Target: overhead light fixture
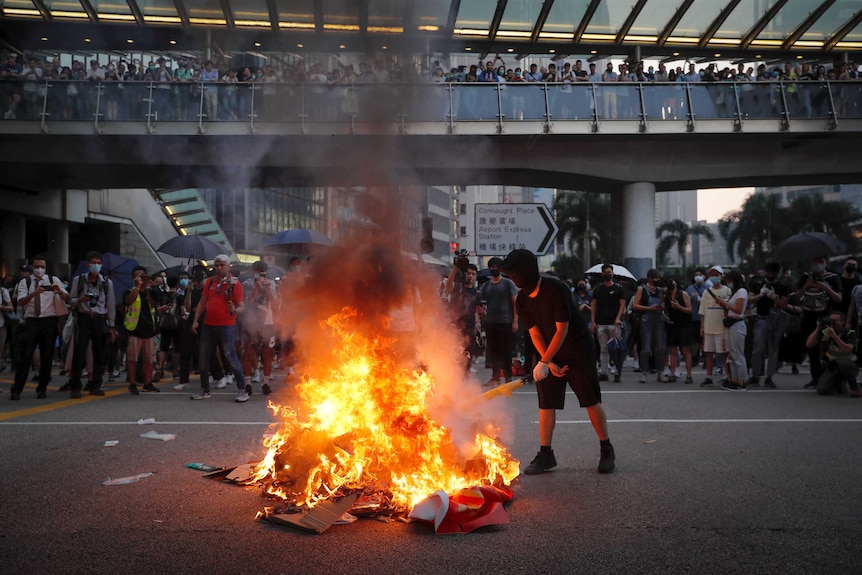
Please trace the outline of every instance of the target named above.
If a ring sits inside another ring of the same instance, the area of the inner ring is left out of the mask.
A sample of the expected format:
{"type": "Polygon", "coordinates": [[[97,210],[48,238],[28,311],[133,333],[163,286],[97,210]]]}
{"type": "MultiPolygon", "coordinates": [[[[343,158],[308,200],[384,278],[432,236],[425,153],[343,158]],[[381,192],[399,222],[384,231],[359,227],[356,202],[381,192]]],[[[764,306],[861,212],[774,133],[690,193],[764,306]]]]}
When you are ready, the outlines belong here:
{"type": "Polygon", "coordinates": [[[176,40],[171,40],[170,39],[169,44],[174,45],[178,44],[176,40]]]}
{"type": "Polygon", "coordinates": [[[47,41],[49,39],[46,37],[41,37],[42,42],[43,41],[47,41]]]}
{"type": "Polygon", "coordinates": [[[261,43],[259,42],[255,42],[254,45],[256,47],[260,47],[261,45],[261,43]]]}
{"type": "Polygon", "coordinates": [[[591,50],[590,53],[593,54],[597,54],[597,50],[591,50]]]}
{"type": "Polygon", "coordinates": [[[556,52],[556,50],[554,49],[549,49],[549,53],[553,53],[552,54],[556,52]]]}
{"type": "Polygon", "coordinates": [[[129,44],[133,44],[134,42],[134,40],[132,39],[127,39],[127,43],[129,44]]]}
{"type": "Polygon", "coordinates": [[[513,48],[509,48],[508,50],[507,48],[507,52],[511,53],[515,51],[514,50],[513,48]]]}
{"type": "Polygon", "coordinates": [[[803,55],[797,55],[797,57],[796,58],[800,60],[804,58],[803,55]]]}
{"type": "Polygon", "coordinates": [[[339,49],[344,49],[347,47],[343,44],[340,44],[339,47],[339,49]]]}
{"type": "Polygon", "coordinates": [[[388,48],[388,46],[384,45],[380,48],[382,48],[382,50],[387,50],[388,48]]]}
{"type": "Polygon", "coordinates": [[[84,38],[84,42],[89,43],[91,42],[91,38],[84,38]]]}
{"type": "Polygon", "coordinates": [[[756,56],[755,54],[755,58],[760,59],[762,58],[762,55],[761,54],[757,54],[756,56]]]}
{"type": "Polygon", "coordinates": [[[716,58],[720,58],[721,56],[721,54],[719,53],[715,53],[714,56],[716,58]]]}
{"type": "Polygon", "coordinates": [[[674,52],[671,54],[675,57],[677,57],[681,54],[678,52],[674,52]]]}
{"type": "Polygon", "coordinates": [[[470,51],[473,49],[470,47],[465,47],[465,51],[470,51]]]}
{"type": "Polygon", "coordinates": [[[304,46],[303,44],[299,43],[295,46],[297,46],[297,48],[303,48],[304,46]]]}

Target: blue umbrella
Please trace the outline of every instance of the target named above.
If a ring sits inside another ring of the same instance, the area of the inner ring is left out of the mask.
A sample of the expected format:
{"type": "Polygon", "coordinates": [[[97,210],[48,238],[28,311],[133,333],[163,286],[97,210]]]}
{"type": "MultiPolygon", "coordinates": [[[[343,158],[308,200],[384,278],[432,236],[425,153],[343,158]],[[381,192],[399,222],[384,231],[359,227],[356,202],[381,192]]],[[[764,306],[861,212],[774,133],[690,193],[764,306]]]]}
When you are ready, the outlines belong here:
{"type": "Polygon", "coordinates": [[[324,234],[314,230],[297,228],[282,231],[275,234],[265,241],[264,247],[286,253],[301,254],[311,246],[334,246],[332,240],[324,234]]]}
{"type": "Polygon", "coordinates": [[[202,236],[196,235],[189,236],[179,236],[172,238],[160,246],[156,251],[170,255],[181,259],[196,260],[213,260],[217,255],[225,253],[226,249],[221,245],[202,236]]]}
{"type": "MultiPolygon", "coordinates": [[[[132,270],[138,265],[138,260],[110,253],[104,253],[102,256],[102,274],[112,280],[115,296],[115,301],[119,302],[123,292],[127,289],[131,289],[133,282],[132,270]]],[[[74,274],[78,275],[88,271],[88,261],[81,260],[74,274]]]]}

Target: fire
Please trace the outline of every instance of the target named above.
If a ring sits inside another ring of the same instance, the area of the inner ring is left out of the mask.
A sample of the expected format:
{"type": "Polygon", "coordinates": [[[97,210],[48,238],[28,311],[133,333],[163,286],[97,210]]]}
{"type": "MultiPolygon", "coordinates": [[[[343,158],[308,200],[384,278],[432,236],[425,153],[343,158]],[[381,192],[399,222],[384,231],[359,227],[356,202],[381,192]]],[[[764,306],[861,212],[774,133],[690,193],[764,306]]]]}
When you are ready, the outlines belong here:
{"type": "Polygon", "coordinates": [[[308,372],[296,387],[297,407],[269,404],[280,424],[275,434],[264,442],[267,454],[255,469],[254,479],[262,484],[267,492],[299,506],[311,507],[343,490],[366,489],[386,491],[396,508],[408,510],[437,490],[453,493],[462,488],[478,485],[509,485],[518,474],[518,463],[495,438],[497,430],[490,423],[477,430],[471,445],[456,445],[448,429],[429,415],[428,405],[435,392],[435,382],[427,372],[401,367],[393,350],[394,339],[362,334],[357,310],[346,308],[325,321],[322,327],[333,337],[331,360],[327,366],[308,372]]]}

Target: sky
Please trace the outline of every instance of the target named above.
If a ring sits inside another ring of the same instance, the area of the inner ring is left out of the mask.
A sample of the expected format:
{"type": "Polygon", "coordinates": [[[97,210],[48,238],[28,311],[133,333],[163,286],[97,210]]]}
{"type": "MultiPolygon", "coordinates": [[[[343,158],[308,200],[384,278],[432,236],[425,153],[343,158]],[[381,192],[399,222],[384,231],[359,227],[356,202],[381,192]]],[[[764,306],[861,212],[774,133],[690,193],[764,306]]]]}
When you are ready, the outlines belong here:
{"type": "Polygon", "coordinates": [[[740,208],[749,195],[755,191],[753,187],[745,188],[711,189],[699,189],[697,197],[697,220],[704,220],[709,223],[714,223],[726,213],[740,208]]]}

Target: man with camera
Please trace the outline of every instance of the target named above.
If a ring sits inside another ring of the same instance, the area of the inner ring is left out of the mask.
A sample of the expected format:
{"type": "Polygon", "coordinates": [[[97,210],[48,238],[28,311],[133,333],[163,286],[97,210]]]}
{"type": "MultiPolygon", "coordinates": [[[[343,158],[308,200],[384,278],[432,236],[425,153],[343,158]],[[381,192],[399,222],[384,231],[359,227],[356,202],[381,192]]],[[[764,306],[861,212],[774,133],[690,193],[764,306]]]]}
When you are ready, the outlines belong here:
{"type": "Polygon", "coordinates": [[[103,396],[105,391],[101,390],[105,343],[106,337],[113,341],[117,336],[115,325],[116,310],[114,290],[112,281],[101,274],[102,258],[100,253],[91,250],[86,257],[88,271],[73,277],[70,287],[70,304],[76,320],[74,350],[68,387],[71,391],[71,398],[81,398],[81,374],[86,360],[89,343],[92,343],[93,368],[85,390],[91,395],[103,396]]]}
{"type": "Polygon", "coordinates": [[[138,395],[139,391],[136,383],[138,362],[142,361],[142,390],[149,392],[160,392],[152,383],[156,328],[156,312],[165,310],[158,310],[159,289],[154,283],[144,267],[138,266],[133,269],[133,288],[124,292],[123,299],[127,309],[124,320],[124,327],[128,334],[127,357],[128,394],[138,395]]]}
{"type": "Polygon", "coordinates": [[[828,395],[834,393],[843,393],[845,389],[849,390],[851,397],[862,397],[862,390],[856,380],[859,368],[856,364],[855,350],[857,341],[857,335],[855,331],[845,326],[845,317],[842,312],[837,311],[817,319],[816,326],[806,340],[806,345],[809,349],[825,356],[827,363],[817,381],[817,393],[821,395],[828,395]]]}
{"type": "Polygon", "coordinates": [[[262,383],[262,392],[267,396],[271,391],[275,336],[274,327],[274,315],[278,310],[279,298],[274,282],[267,277],[268,265],[260,260],[252,263],[252,277],[242,283],[246,298],[239,321],[243,347],[243,368],[245,376],[250,378],[251,383],[262,383]],[[258,361],[262,362],[263,380],[258,369],[258,361]]]}
{"type": "Polygon", "coordinates": [[[477,267],[469,262],[466,250],[460,250],[455,253],[455,257],[452,269],[447,279],[445,288],[449,296],[449,301],[455,320],[457,328],[461,331],[464,342],[465,348],[469,355],[466,366],[468,370],[476,353],[476,308],[478,303],[477,296],[478,291],[477,280],[478,271],[477,267]]]}
{"type": "MultiPolygon", "coordinates": [[[[838,310],[842,300],[842,281],[840,276],[827,270],[827,258],[822,256],[812,258],[811,272],[802,274],[796,294],[796,299],[800,302],[803,312],[801,321],[802,333],[810,333],[816,326],[818,318],[829,315],[833,310],[838,310]]],[[[821,374],[821,357],[820,350],[809,346],[808,350],[811,378],[804,388],[815,388],[821,374]]]]}

